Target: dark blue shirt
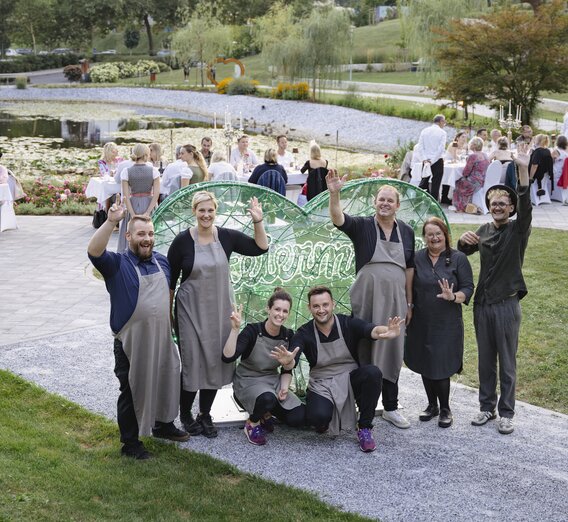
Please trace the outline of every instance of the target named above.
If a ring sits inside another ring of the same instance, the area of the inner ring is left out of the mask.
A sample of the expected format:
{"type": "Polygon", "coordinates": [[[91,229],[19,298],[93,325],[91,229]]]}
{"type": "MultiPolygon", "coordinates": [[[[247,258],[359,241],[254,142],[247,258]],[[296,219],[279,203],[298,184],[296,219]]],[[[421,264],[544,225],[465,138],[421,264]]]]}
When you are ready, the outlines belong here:
{"type": "MultiPolygon", "coordinates": [[[[160,270],[156,262],[159,262],[169,284],[170,278],[170,268],[166,257],[154,250],[152,258],[142,261],[129,249],[124,253],[117,253],[106,250],[99,258],[89,255],[89,259],[104,278],[107,290],[110,295],[111,308],[110,317],[110,327],[114,333],[118,333],[128,321],[136,308],[139,291],[139,278],[133,265],[137,265],[142,276],[154,274],[160,270]]],[[[170,313],[166,309],[165,313],[170,313]]]]}

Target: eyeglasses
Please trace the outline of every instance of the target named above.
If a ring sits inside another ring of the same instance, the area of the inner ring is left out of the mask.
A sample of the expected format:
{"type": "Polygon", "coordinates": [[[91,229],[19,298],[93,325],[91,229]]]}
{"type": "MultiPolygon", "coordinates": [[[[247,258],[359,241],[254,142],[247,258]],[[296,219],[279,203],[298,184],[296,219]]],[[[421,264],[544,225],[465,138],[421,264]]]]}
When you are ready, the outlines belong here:
{"type": "Polygon", "coordinates": [[[492,207],[498,207],[503,208],[512,204],[510,203],[509,203],[498,201],[500,202],[491,202],[490,205],[492,207]]]}

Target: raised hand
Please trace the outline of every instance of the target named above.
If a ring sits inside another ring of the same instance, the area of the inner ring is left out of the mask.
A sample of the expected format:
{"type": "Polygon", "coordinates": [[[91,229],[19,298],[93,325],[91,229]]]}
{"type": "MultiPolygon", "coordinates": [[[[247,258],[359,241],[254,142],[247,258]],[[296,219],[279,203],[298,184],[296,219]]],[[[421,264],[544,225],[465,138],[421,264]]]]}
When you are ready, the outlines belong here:
{"type": "Polygon", "coordinates": [[[379,338],[384,339],[392,339],[398,337],[400,334],[400,328],[403,323],[404,325],[405,319],[400,317],[396,316],[393,318],[388,318],[387,331],[379,334],[379,338]]]}
{"type": "Polygon", "coordinates": [[[437,294],[437,298],[441,298],[450,301],[454,301],[453,283],[450,285],[447,279],[443,279],[438,282],[442,292],[439,294],[437,294]]]}
{"type": "Polygon", "coordinates": [[[124,218],[126,211],[124,205],[114,203],[109,209],[107,216],[108,221],[115,223],[119,222],[124,218]]]}
{"type": "Polygon", "coordinates": [[[279,401],[285,401],[288,395],[288,389],[281,388],[278,393],[278,397],[279,401]]]}
{"type": "Polygon", "coordinates": [[[339,193],[345,182],[347,178],[347,175],[340,177],[336,170],[330,169],[326,177],[326,181],[327,187],[330,193],[339,193]]]}
{"type": "Polygon", "coordinates": [[[520,143],[517,147],[517,153],[515,159],[515,163],[521,167],[525,167],[528,168],[529,164],[530,157],[529,152],[530,144],[524,143],[520,143]]]}
{"type": "Polygon", "coordinates": [[[240,328],[243,306],[242,304],[238,306],[234,303],[232,304],[233,308],[233,312],[231,314],[230,318],[231,324],[231,328],[238,331],[240,328]]]}
{"type": "Polygon", "coordinates": [[[477,245],[479,241],[479,236],[473,232],[471,231],[467,231],[461,236],[459,241],[466,244],[471,245],[477,245]]]}
{"type": "Polygon", "coordinates": [[[252,197],[250,201],[250,206],[248,212],[254,222],[258,222],[262,221],[263,217],[262,205],[258,201],[257,197],[252,197]]]}
{"type": "Polygon", "coordinates": [[[271,351],[270,356],[278,361],[281,366],[287,366],[291,364],[294,360],[299,350],[299,347],[297,347],[290,353],[285,345],[281,345],[276,347],[271,351]]]}

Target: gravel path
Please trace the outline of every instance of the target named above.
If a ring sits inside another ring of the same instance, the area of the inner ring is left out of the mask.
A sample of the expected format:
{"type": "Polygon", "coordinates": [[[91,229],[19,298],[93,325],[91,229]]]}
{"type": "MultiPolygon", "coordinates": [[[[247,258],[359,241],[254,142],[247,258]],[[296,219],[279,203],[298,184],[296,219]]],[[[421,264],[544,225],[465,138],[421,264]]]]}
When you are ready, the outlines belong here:
{"type": "Polygon", "coordinates": [[[421,130],[428,125],[427,123],[393,117],[382,116],[342,107],[304,102],[276,100],[243,96],[230,96],[198,92],[166,90],[155,88],[32,88],[21,90],[9,87],[0,88],[0,101],[45,100],[108,103],[113,103],[174,109],[185,114],[195,114],[212,118],[215,112],[221,122],[226,109],[232,114],[235,122],[241,112],[243,118],[256,120],[257,127],[269,124],[273,125],[274,134],[288,130],[292,136],[308,140],[313,138],[322,144],[335,145],[337,131],[339,147],[375,152],[387,152],[396,147],[398,143],[417,139],[421,130]]]}

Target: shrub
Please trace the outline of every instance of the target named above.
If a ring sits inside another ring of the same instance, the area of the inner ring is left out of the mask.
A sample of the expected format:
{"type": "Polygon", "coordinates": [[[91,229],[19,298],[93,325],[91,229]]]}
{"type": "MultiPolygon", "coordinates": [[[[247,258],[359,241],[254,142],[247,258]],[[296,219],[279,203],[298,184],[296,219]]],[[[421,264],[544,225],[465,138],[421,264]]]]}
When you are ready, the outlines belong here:
{"type": "Polygon", "coordinates": [[[4,61],[0,61],[0,73],[7,73],[28,72],[32,71],[59,68],[78,63],[80,58],[77,54],[72,53],[68,54],[28,55],[4,61]]]}
{"type": "Polygon", "coordinates": [[[141,60],[136,63],[136,68],[137,72],[141,75],[148,75],[151,73],[157,73],[161,71],[157,62],[149,60],[141,60]]]}
{"type": "Polygon", "coordinates": [[[80,65],[67,65],[63,70],[63,72],[68,81],[72,82],[76,82],[81,80],[82,75],[82,71],[80,65]]]}
{"type": "Polygon", "coordinates": [[[239,77],[234,79],[230,83],[227,88],[227,95],[246,95],[255,94],[257,91],[258,81],[249,79],[244,77],[239,77]]]}
{"type": "Polygon", "coordinates": [[[227,94],[227,90],[230,84],[234,79],[235,78],[229,77],[222,79],[217,85],[216,88],[218,93],[221,94],[227,94]]]}
{"type": "Polygon", "coordinates": [[[97,83],[114,83],[118,81],[119,77],[119,69],[115,63],[109,63],[93,66],[90,73],[91,81],[97,83]]]}
{"type": "Polygon", "coordinates": [[[284,83],[280,82],[277,86],[272,92],[272,96],[275,98],[293,100],[300,100],[307,99],[309,95],[309,86],[307,82],[301,82],[293,84],[289,83],[284,83]]]}
{"type": "Polygon", "coordinates": [[[16,80],[16,88],[19,89],[25,89],[27,88],[28,78],[26,77],[17,77],[16,80]]]}

